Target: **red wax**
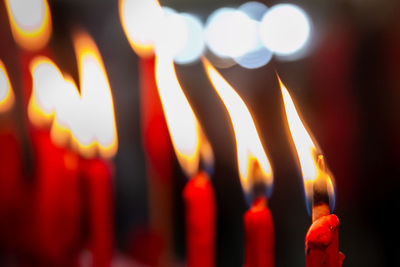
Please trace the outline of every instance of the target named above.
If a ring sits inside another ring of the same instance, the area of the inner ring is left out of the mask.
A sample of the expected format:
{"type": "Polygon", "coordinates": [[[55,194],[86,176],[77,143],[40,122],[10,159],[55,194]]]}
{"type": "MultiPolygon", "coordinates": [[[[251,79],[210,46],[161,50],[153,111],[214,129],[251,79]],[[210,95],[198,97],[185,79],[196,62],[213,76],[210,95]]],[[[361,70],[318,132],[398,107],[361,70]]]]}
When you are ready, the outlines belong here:
{"type": "Polygon", "coordinates": [[[36,216],[37,236],[40,254],[44,261],[50,264],[65,264],[74,258],[77,254],[77,248],[80,235],[80,219],[81,215],[80,210],[80,191],[78,167],[78,159],[76,155],[63,148],[58,148],[53,144],[47,131],[37,131],[35,134],[35,145],[41,147],[35,147],[35,177],[37,185],[36,190],[36,216]]]}
{"type": "Polygon", "coordinates": [[[342,266],[344,255],[339,252],[339,244],[338,235],[339,225],[339,221],[336,215],[330,214],[332,215],[327,215],[315,220],[309,229],[305,241],[306,265],[308,267],[338,267],[342,266]]]}
{"type": "Polygon", "coordinates": [[[266,198],[258,198],[253,203],[250,209],[244,214],[245,240],[245,267],[273,267],[275,264],[275,259],[274,254],[275,250],[274,239],[274,227],[272,215],[266,204],[266,198]]]}
{"type": "Polygon", "coordinates": [[[23,184],[22,163],[20,146],[13,127],[3,127],[6,125],[0,125],[0,247],[7,249],[13,249],[18,245],[15,237],[19,235],[19,224],[22,218],[21,214],[23,206],[23,184]]]}
{"type": "Polygon", "coordinates": [[[157,262],[168,265],[171,260],[173,243],[172,238],[172,148],[168,130],[165,119],[155,79],[155,60],[153,56],[149,58],[139,58],[139,64],[140,86],[140,103],[142,136],[144,147],[146,154],[146,169],[148,182],[150,231],[152,236],[156,237],[152,240],[160,240],[153,245],[161,248],[158,254],[153,256],[157,262]]]}
{"type": "Polygon", "coordinates": [[[93,267],[105,267],[110,265],[114,250],[114,227],[113,223],[114,219],[113,206],[113,181],[112,183],[113,171],[112,167],[109,162],[99,159],[88,159],[81,162],[81,169],[83,176],[86,180],[88,187],[88,210],[89,230],[88,245],[92,255],[93,267]]]}
{"type": "Polygon", "coordinates": [[[215,251],[216,237],[216,207],[214,190],[208,176],[204,172],[200,172],[187,183],[183,191],[183,197],[185,205],[186,233],[186,243],[187,265],[189,267],[212,267],[216,265],[215,251]]]}

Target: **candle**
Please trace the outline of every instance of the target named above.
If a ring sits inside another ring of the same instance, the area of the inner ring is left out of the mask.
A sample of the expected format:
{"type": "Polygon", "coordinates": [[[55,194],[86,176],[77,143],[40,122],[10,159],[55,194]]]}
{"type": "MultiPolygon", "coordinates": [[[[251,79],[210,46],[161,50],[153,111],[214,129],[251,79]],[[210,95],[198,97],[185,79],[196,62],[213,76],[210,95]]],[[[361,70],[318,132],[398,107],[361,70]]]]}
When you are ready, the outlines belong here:
{"type": "Polygon", "coordinates": [[[100,267],[105,266],[110,266],[112,257],[114,252],[114,247],[113,202],[113,183],[112,179],[113,175],[113,168],[111,162],[97,158],[93,158],[91,159],[82,159],[80,163],[81,174],[85,180],[85,182],[88,187],[88,194],[86,199],[88,206],[89,238],[88,243],[88,247],[92,255],[92,266],[96,266],[100,267]]]}
{"type": "Polygon", "coordinates": [[[43,57],[37,57],[32,60],[30,67],[33,85],[28,107],[28,114],[32,123],[36,128],[32,127],[35,152],[35,172],[37,187],[35,194],[36,221],[35,226],[39,247],[36,249],[43,261],[55,264],[70,263],[74,261],[80,236],[80,221],[81,213],[80,185],[78,171],[78,156],[68,148],[68,141],[64,138],[68,137],[66,107],[72,108],[77,105],[71,101],[74,88],[69,87],[61,72],[50,59],[43,57]],[[49,123],[52,127],[49,132],[49,123]]]}
{"type": "Polygon", "coordinates": [[[209,174],[213,166],[214,159],[212,149],[205,135],[197,118],[181,88],[175,72],[172,58],[164,54],[158,54],[156,60],[156,78],[157,86],[172,142],[179,163],[187,177],[191,177],[189,182],[185,186],[183,193],[183,197],[185,205],[186,241],[187,266],[192,267],[208,266],[213,267],[216,263],[215,255],[216,223],[216,207],[214,190],[209,179],[209,174]],[[200,165],[204,168],[200,170],[200,165]]]}
{"type": "Polygon", "coordinates": [[[341,266],[344,256],[339,251],[339,242],[338,237],[339,221],[336,215],[330,213],[334,206],[334,194],[333,175],[329,170],[322,155],[321,151],[311,135],[307,131],[298,113],[290,95],[283,83],[279,79],[289,129],[296,152],[303,177],[305,193],[307,198],[306,205],[311,209],[313,222],[307,233],[305,242],[306,264],[307,267],[315,267],[324,266],[337,267],[341,266]]]}
{"type": "Polygon", "coordinates": [[[271,195],[273,179],[272,169],[262,145],[250,112],[246,105],[240,97],[230,85],[217,71],[208,61],[204,59],[203,63],[209,78],[218,94],[225,106],[231,119],[235,136],[236,142],[237,159],[240,179],[244,191],[249,201],[252,201],[251,208],[244,214],[245,240],[245,267],[261,267],[274,266],[274,254],[275,250],[274,241],[274,229],[272,216],[270,211],[267,206],[267,198],[271,195]]]}
{"type": "Polygon", "coordinates": [[[212,267],[216,265],[215,260],[215,243],[216,227],[215,223],[216,219],[215,196],[212,184],[211,184],[209,176],[204,172],[198,172],[186,185],[183,192],[183,197],[185,204],[186,235],[187,255],[187,266],[194,267],[199,266],[197,267],[207,266],[212,267]]]}
{"type": "Polygon", "coordinates": [[[114,204],[113,191],[113,165],[110,159],[116,154],[118,146],[117,131],[111,90],[106,72],[100,53],[91,37],[84,32],[75,32],[73,40],[79,70],[81,94],[78,99],[76,109],[70,111],[71,117],[70,121],[73,138],[77,149],[83,157],[80,166],[81,175],[85,179],[88,191],[86,201],[88,212],[88,222],[89,230],[87,244],[92,257],[93,266],[110,266],[114,252],[114,216],[113,208],[114,204]]]}
{"type": "Polygon", "coordinates": [[[18,236],[18,223],[21,218],[23,191],[23,180],[21,150],[14,122],[15,119],[13,106],[15,101],[13,89],[10,82],[6,68],[0,59],[0,162],[1,166],[0,171],[0,246],[9,249],[14,249],[18,246],[18,242],[15,237],[18,236]]]}
{"type": "Polygon", "coordinates": [[[149,215],[151,231],[161,240],[162,254],[157,256],[157,261],[168,262],[172,256],[172,245],[173,241],[172,232],[173,225],[172,210],[172,183],[172,148],[169,137],[168,131],[156,85],[155,76],[155,59],[153,55],[149,57],[139,57],[140,96],[141,122],[142,138],[146,155],[146,168],[148,185],[149,203],[149,215]],[[162,205],[163,209],[159,208],[162,205]]]}
{"type": "Polygon", "coordinates": [[[139,57],[139,82],[141,123],[142,137],[144,148],[146,155],[146,167],[149,201],[149,220],[151,233],[156,237],[150,242],[156,242],[152,247],[161,247],[156,256],[154,251],[148,251],[153,257],[152,262],[156,262],[160,265],[166,266],[170,265],[173,257],[173,235],[172,230],[173,226],[172,195],[173,190],[172,175],[172,147],[169,139],[169,135],[156,85],[155,76],[155,66],[154,43],[159,27],[159,21],[162,16],[162,12],[161,7],[157,0],[138,1],[132,0],[119,0],[119,6],[120,20],[127,38],[132,48],[139,57]]]}

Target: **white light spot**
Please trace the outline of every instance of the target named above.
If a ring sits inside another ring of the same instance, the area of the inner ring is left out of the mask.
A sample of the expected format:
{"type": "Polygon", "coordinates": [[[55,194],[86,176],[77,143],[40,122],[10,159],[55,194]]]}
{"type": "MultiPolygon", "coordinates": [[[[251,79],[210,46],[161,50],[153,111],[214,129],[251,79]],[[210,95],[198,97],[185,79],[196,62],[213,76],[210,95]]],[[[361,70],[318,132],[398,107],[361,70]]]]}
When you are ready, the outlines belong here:
{"type": "MultiPolygon", "coordinates": [[[[271,60],[273,53],[267,48],[263,44],[260,38],[259,33],[256,36],[256,42],[253,48],[245,54],[239,57],[236,57],[234,60],[241,66],[248,69],[252,69],[259,68],[265,65],[271,60]]],[[[247,2],[239,7],[239,10],[243,12],[251,18],[254,22],[258,33],[259,23],[267,11],[268,8],[263,4],[258,2],[247,2]]]]}
{"type": "Polygon", "coordinates": [[[241,5],[238,9],[246,14],[252,19],[257,21],[261,21],[261,20],[267,11],[267,6],[262,3],[258,2],[250,1],[251,2],[247,2],[241,5]]]}
{"type": "Polygon", "coordinates": [[[310,36],[311,28],[310,21],[306,13],[300,8],[295,5],[289,4],[279,4],[270,8],[263,18],[260,25],[260,35],[262,41],[266,47],[278,55],[284,56],[287,55],[291,55],[299,51],[304,48],[310,36]]]}
{"type": "Polygon", "coordinates": [[[138,44],[143,46],[152,44],[155,37],[157,33],[159,23],[162,17],[162,11],[155,0],[121,0],[121,14],[125,27],[126,32],[131,41],[138,44]]]}
{"type": "Polygon", "coordinates": [[[232,8],[220,8],[211,14],[207,21],[205,32],[206,43],[212,52],[221,57],[237,57],[241,56],[253,48],[256,42],[257,29],[253,20],[248,17],[245,13],[232,8]]]}
{"type": "Polygon", "coordinates": [[[188,28],[185,19],[175,11],[170,8],[163,7],[164,15],[161,20],[159,24],[155,41],[155,49],[157,54],[167,55],[172,58],[173,58],[177,55],[183,50],[188,39],[188,28]]]}
{"type": "Polygon", "coordinates": [[[205,45],[203,35],[203,26],[201,22],[198,18],[193,15],[186,13],[182,13],[180,14],[185,21],[188,33],[187,39],[183,49],[178,53],[174,59],[176,63],[183,64],[187,64],[196,61],[200,57],[204,50],[205,45]]]}

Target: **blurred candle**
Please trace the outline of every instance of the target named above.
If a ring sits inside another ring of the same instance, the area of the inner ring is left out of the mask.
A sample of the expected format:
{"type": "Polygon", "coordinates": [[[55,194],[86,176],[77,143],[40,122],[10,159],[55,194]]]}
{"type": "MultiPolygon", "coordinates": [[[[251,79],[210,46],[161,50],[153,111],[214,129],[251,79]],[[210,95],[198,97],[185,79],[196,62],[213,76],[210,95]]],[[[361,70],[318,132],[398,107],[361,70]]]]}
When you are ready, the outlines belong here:
{"type": "Polygon", "coordinates": [[[22,166],[21,149],[17,134],[13,109],[15,99],[14,94],[6,68],[0,59],[0,246],[6,250],[11,249],[15,249],[18,245],[15,237],[18,235],[18,223],[21,216],[21,200],[23,199],[22,166]]]}
{"type": "Polygon", "coordinates": [[[289,130],[291,136],[302,173],[306,198],[307,207],[311,210],[313,222],[307,233],[305,242],[306,264],[307,267],[317,267],[324,266],[337,267],[341,266],[344,256],[339,251],[339,242],[338,237],[339,221],[336,215],[330,213],[334,206],[334,192],[333,177],[327,166],[323,157],[321,151],[311,135],[307,130],[298,113],[290,95],[283,83],[279,79],[289,130]]]}
{"type": "Polygon", "coordinates": [[[76,32],[73,39],[77,58],[80,80],[81,93],[78,108],[72,111],[71,128],[77,148],[83,156],[81,162],[80,171],[88,186],[87,205],[88,203],[89,237],[88,243],[93,261],[93,266],[110,266],[114,251],[114,215],[113,208],[114,204],[113,189],[113,180],[114,174],[113,165],[110,159],[117,153],[118,143],[113,101],[111,90],[105,68],[98,48],[90,36],[83,32],[76,32]]]}
{"type": "Polygon", "coordinates": [[[132,48],[139,57],[139,82],[141,122],[142,138],[146,155],[146,165],[149,200],[149,211],[151,232],[160,238],[154,238],[154,240],[161,240],[161,244],[154,244],[153,247],[162,247],[161,255],[154,255],[155,251],[148,251],[159,265],[167,266],[171,264],[173,244],[172,228],[172,148],[170,143],[168,131],[156,86],[155,75],[155,71],[154,40],[159,29],[159,20],[162,14],[161,8],[157,0],[146,1],[128,0],[119,0],[119,6],[120,20],[126,36],[132,48]]]}
{"type": "Polygon", "coordinates": [[[28,115],[31,122],[35,127],[33,131],[35,154],[35,175],[37,179],[36,206],[36,225],[38,242],[40,245],[39,252],[47,263],[58,264],[71,262],[76,254],[76,249],[79,238],[80,210],[81,206],[79,193],[78,158],[76,154],[69,149],[67,144],[57,142],[59,135],[54,133],[54,128],[61,125],[64,114],[63,107],[74,104],[68,101],[72,98],[66,96],[73,93],[67,86],[62,73],[50,59],[43,57],[37,57],[32,60],[30,67],[33,82],[32,91],[28,106],[28,115]]]}
{"type": "Polygon", "coordinates": [[[239,174],[243,190],[246,194],[248,201],[252,202],[251,207],[244,215],[245,239],[245,267],[259,267],[274,266],[275,259],[274,230],[273,219],[270,211],[267,206],[267,197],[271,196],[273,179],[272,169],[262,145],[250,112],[241,98],[230,85],[205,58],[203,63],[209,78],[218,94],[225,106],[231,119],[236,141],[237,159],[239,174]]]}
{"type": "Polygon", "coordinates": [[[178,161],[187,177],[191,177],[183,191],[183,198],[185,205],[186,241],[187,267],[199,267],[206,266],[213,267],[216,263],[215,255],[216,229],[216,207],[214,190],[210,181],[209,176],[206,172],[210,173],[213,167],[214,159],[212,149],[188,101],[181,88],[176,75],[172,58],[159,53],[156,59],[156,78],[157,86],[172,142],[178,161]]]}

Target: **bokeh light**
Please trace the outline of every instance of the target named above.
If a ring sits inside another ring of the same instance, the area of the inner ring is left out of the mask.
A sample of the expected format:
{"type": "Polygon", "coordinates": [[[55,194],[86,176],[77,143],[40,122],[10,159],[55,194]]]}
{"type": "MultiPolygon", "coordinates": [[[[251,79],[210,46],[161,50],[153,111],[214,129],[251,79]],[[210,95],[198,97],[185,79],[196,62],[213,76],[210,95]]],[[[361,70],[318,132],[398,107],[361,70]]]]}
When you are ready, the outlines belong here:
{"type": "Polygon", "coordinates": [[[302,9],[295,5],[289,4],[279,4],[270,8],[263,18],[260,25],[260,33],[261,39],[265,46],[273,52],[279,55],[283,56],[295,54],[304,48],[310,36],[311,30],[311,25],[309,17],[302,9]]]}
{"type": "MultiPolygon", "coordinates": [[[[265,65],[272,59],[273,53],[267,48],[263,44],[260,38],[259,34],[256,34],[256,40],[255,45],[248,52],[241,56],[234,59],[236,63],[243,67],[248,69],[252,69],[259,68],[265,65]]],[[[257,2],[247,2],[239,7],[239,10],[243,12],[253,20],[258,32],[259,24],[264,15],[268,9],[264,4],[257,2]]]]}
{"type": "Polygon", "coordinates": [[[157,30],[157,34],[154,41],[155,45],[155,50],[157,54],[163,54],[163,56],[168,56],[173,58],[177,55],[183,50],[188,39],[188,28],[185,19],[179,14],[174,10],[168,7],[162,7],[163,15],[157,30]]]}
{"type": "Polygon", "coordinates": [[[231,8],[220,8],[213,12],[209,17],[206,24],[205,33],[205,40],[207,45],[212,52],[221,57],[238,57],[243,55],[253,48],[257,39],[257,28],[254,21],[247,16],[244,12],[231,8]]]}
{"type": "Polygon", "coordinates": [[[174,58],[175,62],[181,64],[186,64],[191,63],[199,59],[203,52],[205,47],[203,35],[203,26],[201,21],[195,16],[191,14],[187,13],[181,13],[180,16],[185,20],[185,24],[187,28],[187,35],[188,33],[187,39],[183,48],[174,58]]]}

